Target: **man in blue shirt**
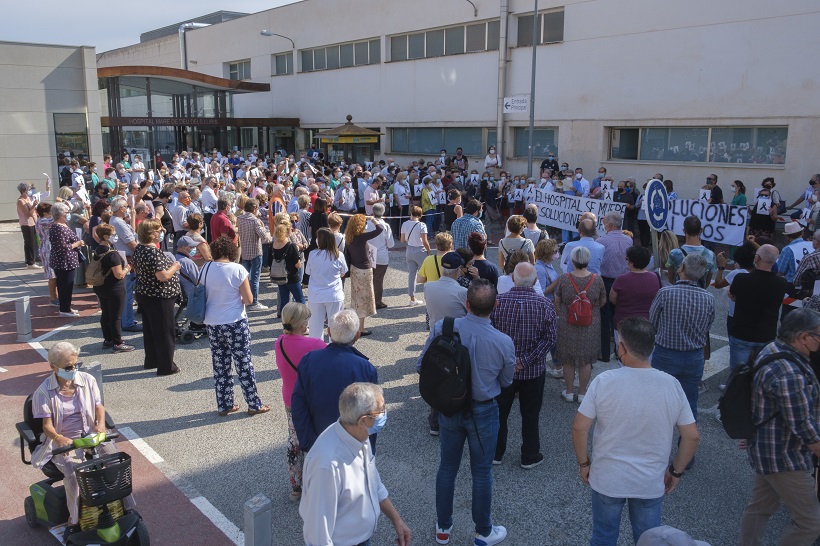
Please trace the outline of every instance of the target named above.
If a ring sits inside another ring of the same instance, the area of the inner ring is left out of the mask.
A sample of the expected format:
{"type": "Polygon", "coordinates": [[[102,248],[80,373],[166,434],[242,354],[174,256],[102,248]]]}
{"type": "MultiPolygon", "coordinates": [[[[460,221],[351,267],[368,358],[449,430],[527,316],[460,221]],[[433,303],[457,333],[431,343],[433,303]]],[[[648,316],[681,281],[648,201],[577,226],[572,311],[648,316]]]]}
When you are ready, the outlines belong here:
{"type": "Polygon", "coordinates": [[[799,262],[806,256],[810,254],[814,251],[812,243],[803,239],[803,227],[797,222],[789,222],[784,227],[784,235],[789,241],[788,245],[783,248],[773,270],[776,273],[786,278],[788,282],[793,283],[799,262]]]}
{"type": "MultiPolygon", "coordinates": [[[[301,360],[297,369],[297,378],[292,397],[292,417],[301,450],[307,452],[321,433],[339,418],[339,397],[346,387],[353,383],[362,382],[378,383],[377,370],[364,355],[352,347],[359,338],[359,318],[355,311],[350,309],[342,309],[329,320],[329,334],[332,342],[324,349],[309,352],[301,360]]],[[[375,453],[375,434],[371,438],[371,444],[375,453]]]]}
{"type": "MultiPolygon", "coordinates": [[[[495,287],[485,279],[472,280],[467,296],[467,316],[455,319],[454,329],[460,336],[461,344],[468,349],[471,363],[472,403],[469,411],[451,416],[439,415],[440,464],[436,480],[436,508],[437,514],[436,539],[439,544],[448,544],[452,530],[455,481],[462,458],[464,443],[468,443],[473,484],[472,512],[476,533],[475,543],[487,546],[497,544],[506,538],[507,530],[502,526],[493,525],[491,516],[492,494],[492,462],[495,452],[499,429],[499,410],[495,399],[504,387],[511,385],[517,364],[513,339],[491,326],[490,314],[497,304],[495,287]]],[[[419,369],[424,355],[434,338],[441,334],[444,321],[437,321],[416,364],[419,369]]]]}
{"type": "Polygon", "coordinates": [[[455,220],[451,228],[451,233],[453,237],[453,249],[463,248],[467,247],[467,240],[471,232],[477,232],[486,237],[485,229],[483,223],[477,218],[481,215],[482,207],[481,203],[475,199],[471,199],[465,204],[463,216],[455,220]]]}
{"type": "Polygon", "coordinates": [[[590,252],[591,258],[588,267],[590,272],[600,275],[605,251],[604,246],[594,240],[595,235],[597,234],[596,223],[592,218],[584,218],[579,223],[578,231],[580,235],[580,240],[570,242],[565,245],[561,258],[562,269],[567,273],[572,272],[573,268],[570,256],[573,249],[580,246],[586,247],[590,252]]]}

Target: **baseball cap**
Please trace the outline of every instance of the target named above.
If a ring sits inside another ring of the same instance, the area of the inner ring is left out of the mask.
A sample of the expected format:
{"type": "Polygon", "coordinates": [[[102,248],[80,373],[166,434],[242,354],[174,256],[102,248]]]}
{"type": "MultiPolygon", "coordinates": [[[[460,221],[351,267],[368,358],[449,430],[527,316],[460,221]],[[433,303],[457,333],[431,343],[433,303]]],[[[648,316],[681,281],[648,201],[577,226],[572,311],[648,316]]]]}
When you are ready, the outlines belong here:
{"type": "Polygon", "coordinates": [[[456,252],[449,252],[441,258],[441,264],[443,268],[450,269],[456,269],[465,265],[463,258],[456,252]]]}
{"type": "Polygon", "coordinates": [[[692,537],[683,531],[669,526],[660,526],[648,530],[643,533],[635,546],[710,546],[708,542],[694,540],[692,537]]]}
{"type": "Polygon", "coordinates": [[[177,242],[177,247],[196,247],[197,243],[189,236],[181,236],[177,242]]]}

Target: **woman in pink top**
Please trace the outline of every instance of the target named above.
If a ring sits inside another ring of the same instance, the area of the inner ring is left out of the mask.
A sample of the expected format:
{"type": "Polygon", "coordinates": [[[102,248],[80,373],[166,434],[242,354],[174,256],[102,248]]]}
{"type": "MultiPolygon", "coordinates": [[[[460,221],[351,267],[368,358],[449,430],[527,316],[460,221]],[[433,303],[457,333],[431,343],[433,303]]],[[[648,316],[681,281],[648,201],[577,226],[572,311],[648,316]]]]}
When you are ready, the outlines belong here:
{"type": "Polygon", "coordinates": [[[653,301],[662,284],[659,276],[653,271],[646,271],[651,257],[650,252],[646,247],[634,246],[628,249],[626,253],[626,260],[629,271],[617,277],[610,292],[609,299],[615,307],[614,323],[615,339],[616,347],[618,342],[618,323],[625,318],[635,316],[649,319],[649,311],[653,301]]]}
{"type": "Polygon", "coordinates": [[[288,441],[287,456],[291,490],[290,499],[297,502],[301,497],[302,489],[302,470],[304,455],[300,449],[291,414],[291,398],[297,378],[297,369],[300,361],[305,354],[311,351],[325,348],[326,344],[319,338],[308,337],[308,323],[311,313],[307,305],[296,302],[289,302],[282,310],[282,317],[284,333],[275,341],[276,362],[282,381],[282,392],[288,423],[288,441]]]}

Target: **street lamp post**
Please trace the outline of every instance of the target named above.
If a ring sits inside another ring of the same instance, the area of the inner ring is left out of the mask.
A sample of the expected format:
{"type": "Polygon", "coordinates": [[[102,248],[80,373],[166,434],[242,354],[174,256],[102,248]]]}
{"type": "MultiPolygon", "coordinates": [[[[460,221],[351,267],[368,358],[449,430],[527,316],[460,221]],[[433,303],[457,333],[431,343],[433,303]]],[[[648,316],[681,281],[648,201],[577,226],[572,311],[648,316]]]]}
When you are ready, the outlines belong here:
{"type": "Polygon", "coordinates": [[[272,32],[268,30],[262,30],[260,33],[261,36],[271,37],[272,36],[276,36],[287,39],[291,42],[293,50],[294,49],[296,49],[294,41],[290,38],[286,36],[272,32]]]}
{"type": "Polygon", "coordinates": [[[531,76],[530,99],[529,125],[528,136],[528,164],[527,168],[528,178],[532,177],[534,153],[533,148],[534,124],[535,93],[536,85],[536,48],[538,44],[538,0],[534,0],[533,21],[532,46],[532,61],[531,76]]]}

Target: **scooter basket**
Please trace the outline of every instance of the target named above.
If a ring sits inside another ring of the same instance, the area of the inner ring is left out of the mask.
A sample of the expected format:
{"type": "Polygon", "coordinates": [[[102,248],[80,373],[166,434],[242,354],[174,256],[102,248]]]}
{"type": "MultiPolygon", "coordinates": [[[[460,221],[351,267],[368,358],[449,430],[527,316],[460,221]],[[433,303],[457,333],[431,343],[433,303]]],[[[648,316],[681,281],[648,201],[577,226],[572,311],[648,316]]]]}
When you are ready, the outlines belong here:
{"type": "Polygon", "coordinates": [[[79,488],[80,496],[85,506],[100,506],[125,497],[131,494],[132,488],[131,456],[124,453],[114,453],[76,465],[75,473],[79,488]]]}

